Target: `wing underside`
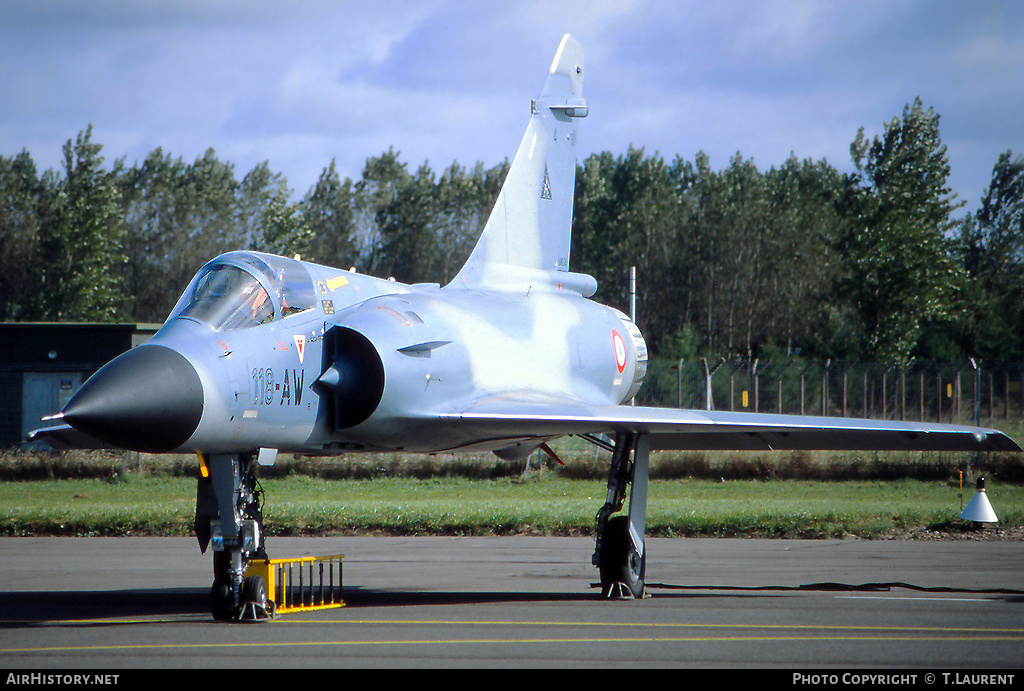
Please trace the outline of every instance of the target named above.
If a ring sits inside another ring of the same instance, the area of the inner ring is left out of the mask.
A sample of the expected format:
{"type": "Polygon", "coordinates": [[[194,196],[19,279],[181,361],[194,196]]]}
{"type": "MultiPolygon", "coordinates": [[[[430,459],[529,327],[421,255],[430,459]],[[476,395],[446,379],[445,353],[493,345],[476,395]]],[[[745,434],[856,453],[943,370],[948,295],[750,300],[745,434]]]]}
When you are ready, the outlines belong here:
{"type": "Polygon", "coordinates": [[[528,403],[507,400],[479,404],[462,413],[445,416],[447,420],[473,430],[485,438],[521,438],[629,432],[647,435],[652,449],[707,450],[904,450],[943,451],[1021,451],[1020,447],[1002,432],[983,428],[932,423],[754,413],[742,413],[605,405],[592,406],[563,403],[528,403]]]}
{"type": "MultiPolygon", "coordinates": [[[[852,450],[993,451],[1020,452],[1020,446],[1004,433],[987,428],[942,424],[847,418],[689,410],[626,406],[526,402],[507,399],[478,404],[465,411],[420,419],[420,424],[459,428],[461,437],[469,436],[480,441],[543,439],[562,436],[627,432],[647,435],[652,450],[852,450]]],[[[53,450],[113,448],[66,425],[35,430],[28,440],[46,442],[53,450]]]]}

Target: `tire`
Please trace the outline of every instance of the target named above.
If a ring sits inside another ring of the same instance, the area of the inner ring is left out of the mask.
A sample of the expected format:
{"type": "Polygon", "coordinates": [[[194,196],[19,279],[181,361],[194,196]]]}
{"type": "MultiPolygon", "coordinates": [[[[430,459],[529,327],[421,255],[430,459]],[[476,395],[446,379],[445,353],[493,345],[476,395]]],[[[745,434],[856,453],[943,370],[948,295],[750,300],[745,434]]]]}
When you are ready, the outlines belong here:
{"type": "Polygon", "coordinates": [[[635,549],[629,534],[629,516],[619,515],[608,521],[604,533],[600,557],[600,575],[603,595],[607,596],[613,585],[619,583],[624,584],[633,597],[638,599],[643,596],[644,588],[645,564],[646,553],[641,556],[635,549]]]}
{"type": "Polygon", "coordinates": [[[232,589],[228,583],[215,581],[211,589],[211,612],[215,621],[226,621],[230,619],[233,613],[235,603],[232,589]]]}
{"type": "Polygon", "coordinates": [[[230,554],[227,552],[213,552],[213,560],[214,582],[226,582],[228,578],[228,570],[230,566],[230,554]]]}
{"type": "Polygon", "coordinates": [[[243,583],[241,593],[241,601],[254,603],[266,609],[268,600],[266,581],[260,576],[254,575],[246,578],[243,583]]]}

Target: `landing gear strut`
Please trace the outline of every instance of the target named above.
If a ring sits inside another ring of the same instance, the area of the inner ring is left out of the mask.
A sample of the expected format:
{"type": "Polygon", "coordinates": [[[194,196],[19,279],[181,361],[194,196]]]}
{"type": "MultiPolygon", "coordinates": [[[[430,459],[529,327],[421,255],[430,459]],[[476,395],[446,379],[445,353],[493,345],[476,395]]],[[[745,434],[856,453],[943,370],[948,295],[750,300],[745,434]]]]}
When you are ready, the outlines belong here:
{"type": "Polygon", "coordinates": [[[643,597],[646,555],[644,548],[649,452],[649,442],[646,437],[632,433],[616,433],[609,476],[606,502],[597,513],[596,548],[591,562],[599,568],[603,597],[631,599],[643,597]],[[621,510],[629,490],[629,515],[612,515],[621,510]]]}
{"type": "Polygon", "coordinates": [[[268,601],[266,584],[260,576],[244,577],[249,562],[258,558],[266,558],[262,526],[262,492],[256,479],[253,455],[226,454],[203,457],[202,462],[207,471],[199,480],[195,527],[202,551],[212,542],[214,579],[211,591],[211,611],[215,620],[264,619],[273,615],[273,604],[268,601]]]}

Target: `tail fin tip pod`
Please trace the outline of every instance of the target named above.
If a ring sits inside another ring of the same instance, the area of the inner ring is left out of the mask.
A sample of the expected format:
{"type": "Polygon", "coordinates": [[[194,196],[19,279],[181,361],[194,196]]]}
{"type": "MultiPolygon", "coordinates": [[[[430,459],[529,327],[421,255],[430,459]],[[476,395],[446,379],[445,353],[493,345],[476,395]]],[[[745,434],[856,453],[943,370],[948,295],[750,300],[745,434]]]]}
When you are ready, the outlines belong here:
{"type": "Polygon", "coordinates": [[[540,94],[531,104],[531,118],[493,209],[470,257],[449,286],[511,291],[540,289],[572,291],[588,297],[596,292],[596,281],[590,276],[568,272],[576,165],[576,144],[578,120],[586,116],[589,110],[582,94],[584,52],[579,43],[567,33],[561,41],[540,94]]]}

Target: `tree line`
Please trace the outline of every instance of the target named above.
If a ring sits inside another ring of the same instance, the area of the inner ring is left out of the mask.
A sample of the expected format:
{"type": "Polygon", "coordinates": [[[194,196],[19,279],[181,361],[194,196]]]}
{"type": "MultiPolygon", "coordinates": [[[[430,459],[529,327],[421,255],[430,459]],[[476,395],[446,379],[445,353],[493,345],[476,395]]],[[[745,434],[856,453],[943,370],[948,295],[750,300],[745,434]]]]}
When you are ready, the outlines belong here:
{"type": "MultiPolygon", "coordinates": [[[[779,358],[791,356],[906,362],[915,357],[948,360],[972,357],[992,361],[1024,361],[1024,159],[1010,150],[998,158],[979,208],[966,213],[947,185],[950,164],[939,135],[939,116],[917,99],[870,137],[862,127],[850,146],[853,172],[840,172],[825,160],[790,159],[763,172],[738,152],[723,169],[713,170],[706,154],[670,159],[631,147],[625,154],[596,153],[578,163],[571,267],[598,278],[598,301],[627,309],[629,266],[638,267],[637,320],[654,354],[666,358],[779,358]]],[[[456,161],[438,173],[426,162],[412,170],[393,149],[368,159],[358,180],[339,176],[333,160],[306,194],[297,200],[283,175],[262,163],[241,175],[211,149],[190,164],[159,149],[129,167],[122,158],[107,166],[90,127],[64,145],[62,170],[39,173],[28,151],[0,159],[0,321],[163,321],[196,270],[215,254],[239,248],[273,252],[408,282],[445,283],[454,277],[479,236],[510,164],[463,166],[456,161]]]]}

